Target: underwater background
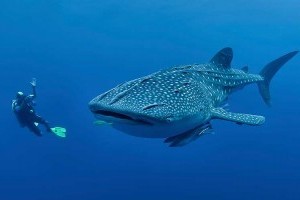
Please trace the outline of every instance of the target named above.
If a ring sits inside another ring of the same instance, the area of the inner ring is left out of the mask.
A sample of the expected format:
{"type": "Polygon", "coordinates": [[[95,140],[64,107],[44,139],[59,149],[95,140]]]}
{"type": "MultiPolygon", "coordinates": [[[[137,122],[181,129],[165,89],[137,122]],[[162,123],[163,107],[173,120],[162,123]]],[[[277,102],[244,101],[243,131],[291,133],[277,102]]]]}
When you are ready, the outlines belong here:
{"type": "Polygon", "coordinates": [[[251,73],[258,73],[262,67],[270,61],[288,52],[300,49],[300,4],[298,0],[249,1],[245,0],[220,1],[214,0],[168,0],[164,1],[128,0],[124,1],[78,0],[0,0],[0,85],[1,89],[0,164],[0,200],[26,199],[37,200],[83,199],[88,200],[108,199],[172,199],[176,200],[197,199],[273,199],[300,199],[300,130],[299,126],[300,110],[300,55],[290,60],[275,77],[271,85],[272,107],[268,108],[263,102],[255,85],[248,86],[232,95],[228,102],[232,111],[264,115],[267,121],[264,125],[255,127],[216,120],[212,122],[216,134],[203,136],[196,141],[182,148],[170,148],[160,139],[137,138],[117,131],[108,126],[96,126],[87,104],[95,96],[121,83],[171,66],[207,62],[221,48],[228,46],[234,49],[233,68],[240,68],[248,64],[251,73]],[[19,125],[11,109],[11,102],[17,91],[31,92],[30,80],[37,77],[37,104],[36,111],[53,125],[66,127],[69,135],[65,139],[46,133],[40,138],[19,125]]]}

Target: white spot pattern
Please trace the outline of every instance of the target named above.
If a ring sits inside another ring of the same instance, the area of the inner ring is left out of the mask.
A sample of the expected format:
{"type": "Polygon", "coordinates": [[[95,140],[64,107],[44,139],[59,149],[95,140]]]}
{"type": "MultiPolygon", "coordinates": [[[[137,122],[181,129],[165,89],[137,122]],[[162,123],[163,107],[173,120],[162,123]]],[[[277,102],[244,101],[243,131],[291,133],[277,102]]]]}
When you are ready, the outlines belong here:
{"type": "Polygon", "coordinates": [[[160,71],[147,76],[124,83],[101,95],[92,100],[99,109],[116,111],[129,114],[134,113],[136,117],[149,117],[161,121],[172,121],[190,117],[197,115],[202,115],[204,120],[209,118],[211,108],[220,106],[227,99],[229,94],[238,88],[248,84],[264,80],[260,75],[250,74],[240,70],[229,68],[220,68],[211,63],[206,64],[198,64],[175,67],[160,71]]]}

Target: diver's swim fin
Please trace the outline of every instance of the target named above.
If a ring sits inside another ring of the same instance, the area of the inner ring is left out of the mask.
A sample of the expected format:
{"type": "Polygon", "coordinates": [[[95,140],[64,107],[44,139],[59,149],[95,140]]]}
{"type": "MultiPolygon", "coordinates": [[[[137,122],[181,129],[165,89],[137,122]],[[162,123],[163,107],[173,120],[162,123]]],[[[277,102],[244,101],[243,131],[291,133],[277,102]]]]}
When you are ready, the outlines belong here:
{"type": "Polygon", "coordinates": [[[52,129],[51,127],[51,132],[60,137],[61,137],[65,138],[66,136],[66,129],[62,127],[53,127],[52,129]]]}

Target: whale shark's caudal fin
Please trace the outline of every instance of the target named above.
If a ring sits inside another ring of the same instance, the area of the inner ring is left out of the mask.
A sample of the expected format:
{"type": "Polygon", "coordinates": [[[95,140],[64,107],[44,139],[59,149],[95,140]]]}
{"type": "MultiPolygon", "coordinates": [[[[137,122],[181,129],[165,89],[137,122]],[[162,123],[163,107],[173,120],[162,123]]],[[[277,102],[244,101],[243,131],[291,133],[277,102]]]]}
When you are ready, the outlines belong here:
{"type": "Polygon", "coordinates": [[[259,91],[265,103],[269,106],[271,105],[271,98],[269,88],[270,83],[273,77],[280,68],[293,57],[298,53],[298,51],[294,51],[287,54],[276,59],[269,63],[260,71],[260,75],[264,78],[264,81],[260,82],[258,82],[258,85],[259,91]]]}

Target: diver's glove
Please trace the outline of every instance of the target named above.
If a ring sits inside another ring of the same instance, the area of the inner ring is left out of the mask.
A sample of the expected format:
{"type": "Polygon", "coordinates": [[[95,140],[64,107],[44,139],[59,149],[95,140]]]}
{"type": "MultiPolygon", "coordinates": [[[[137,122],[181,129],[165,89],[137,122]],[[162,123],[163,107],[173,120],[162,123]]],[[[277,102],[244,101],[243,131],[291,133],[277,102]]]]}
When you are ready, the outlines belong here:
{"type": "Polygon", "coordinates": [[[36,78],[32,78],[32,81],[29,83],[33,86],[31,87],[36,87],[36,78]]]}

